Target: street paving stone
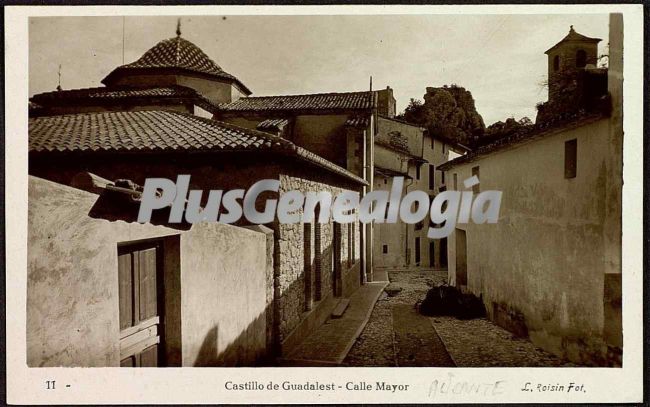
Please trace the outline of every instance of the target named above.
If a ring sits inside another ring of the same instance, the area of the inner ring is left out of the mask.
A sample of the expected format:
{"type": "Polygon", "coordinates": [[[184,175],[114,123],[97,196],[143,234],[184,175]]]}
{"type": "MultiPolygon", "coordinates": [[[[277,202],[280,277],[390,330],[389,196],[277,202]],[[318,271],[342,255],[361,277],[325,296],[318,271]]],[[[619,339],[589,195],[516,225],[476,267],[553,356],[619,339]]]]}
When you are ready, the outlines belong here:
{"type": "Polygon", "coordinates": [[[469,320],[461,320],[451,317],[431,317],[433,325],[458,366],[469,367],[541,367],[574,366],[557,357],[536,347],[527,339],[514,337],[510,332],[494,324],[485,318],[469,320]]]}
{"type": "Polygon", "coordinates": [[[383,294],[378,300],[365,328],[352,347],[343,363],[347,366],[449,366],[449,357],[458,367],[519,366],[573,366],[534,346],[529,340],[515,337],[504,329],[485,319],[461,320],[451,317],[427,317],[421,316],[410,318],[407,312],[415,314],[415,304],[423,299],[428,289],[439,284],[447,281],[447,273],[443,271],[420,270],[389,272],[391,287],[399,287],[403,290],[393,297],[383,294]],[[412,323],[421,324],[416,329],[419,334],[404,335],[404,329],[399,327],[407,318],[412,323]],[[411,360],[408,350],[424,345],[422,335],[427,346],[432,346],[431,353],[424,355],[414,354],[411,360]],[[426,361],[417,361],[418,356],[424,357],[426,361]]]}
{"type": "Polygon", "coordinates": [[[397,366],[422,367],[426,366],[447,367],[454,366],[454,363],[441,340],[435,331],[430,325],[428,317],[422,315],[418,313],[414,306],[407,304],[397,304],[392,307],[393,319],[393,329],[395,333],[395,349],[397,362],[397,366]]]}
{"type": "Polygon", "coordinates": [[[369,366],[376,367],[399,366],[422,366],[420,361],[409,359],[411,352],[407,351],[415,345],[420,346],[421,335],[411,337],[411,343],[406,341],[406,336],[398,333],[396,338],[394,315],[411,313],[418,318],[413,318],[419,323],[426,341],[441,346],[431,348],[425,360],[440,366],[446,366],[449,361],[448,357],[434,331],[427,317],[415,315],[415,303],[423,298],[429,288],[447,280],[446,272],[424,270],[415,272],[409,271],[389,272],[391,286],[403,289],[396,295],[391,297],[384,293],[378,300],[366,326],[345,359],[343,364],[347,366],[369,366]],[[438,354],[437,362],[432,361],[434,353],[438,354]],[[395,307],[401,309],[397,313],[393,312],[395,307]],[[401,346],[401,351],[396,346],[401,346]]]}

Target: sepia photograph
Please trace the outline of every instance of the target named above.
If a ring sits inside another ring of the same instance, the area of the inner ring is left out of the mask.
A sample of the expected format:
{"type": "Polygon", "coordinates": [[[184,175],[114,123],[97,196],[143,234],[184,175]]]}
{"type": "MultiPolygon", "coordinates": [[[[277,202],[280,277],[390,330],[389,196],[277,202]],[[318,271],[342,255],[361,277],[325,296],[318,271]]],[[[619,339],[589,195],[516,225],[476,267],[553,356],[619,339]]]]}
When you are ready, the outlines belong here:
{"type": "Polygon", "coordinates": [[[63,17],[30,19],[29,206],[27,321],[27,357],[29,366],[554,366],[620,366],[622,351],[621,306],[622,63],[622,16],[507,16],[434,17],[295,16],[289,17],[63,17]],[[191,174],[190,187],[205,190],[247,189],[260,179],[279,180],[280,190],[370,193],[374,190],[425,191],[431,200],[445,190],[464,191],[463,180],[475,175],[481,180],[470,191],[501,190],[504,196],[497,224],[457,223],[449,237],[430,239],[426,234],[433,221],[382,223],[270,223],[255,225],[241,218],[238,222],[170,223],[164,215],[145,225],[135,220],[146,178],[176,179],[179,174],[191,174]],[[467,38],[469,31],[484,30],[483,35],[467,38]]]}
{"type": "MultiPolygon", "coordinates": [[[[326,6],[314,11],[256,13],[243,7],[206,13],[160,8],[161,13],[90,8],[88,13],[27,13],[23,52],[26,65],[12,68],[24,80],[28,96],[6,100],[24,111],[24,204],[24,255],[22,262],[24,325],[17,326],[22,355],[17,360],[44,394],[85,392],[77,368],[119,368],[96,370],[135,380],[166,380],[182,370],[125,368],[180,368],[189,375],[215,374],[214,386],[233,401],[287,402],[259,396],[284,392],[323,401],[384,394],[433,402],[483,397],[483,403],[538,396],[557,401],[584,401],[601,391],[589,373],[621,375],[638,348],[638,330],[624,329],[624,308],[641,316],[640,287],[630,288],[643,271],[624,252],[625,218],[641,219],[641,213],[628,213],[624,196],[624,161],[627,188],[638,186],[626,142],[643,143],[642,133],[628,130],[630,101],[628,67],[629,18],[620,11],[541,13],[522,8],[508,12],[411,13],[328,12],[326,6]],[[487,370],[458,368],[550,368],[471,377],[487,370]],[[354,367],[390,368],[371,381],[372,368],[353,380],[354,367]]],[[[204,391],[165,402],[212,400],[204,391]]]]}

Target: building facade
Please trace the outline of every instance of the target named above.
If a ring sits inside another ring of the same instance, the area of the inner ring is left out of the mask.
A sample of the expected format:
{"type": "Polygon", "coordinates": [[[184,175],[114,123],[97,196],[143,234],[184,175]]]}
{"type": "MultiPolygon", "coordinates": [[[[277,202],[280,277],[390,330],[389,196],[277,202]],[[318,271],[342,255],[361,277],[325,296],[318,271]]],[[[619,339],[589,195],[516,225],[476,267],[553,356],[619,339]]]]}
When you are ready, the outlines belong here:
{"type": "MultiPolygon", "coordinates": [[[[297,115],[287,128],[296,129],[294,139],[310,148],[303,148],[284,133],[281,121],[250,127],[210,119],[224,106],[250,94],[250,90],[179,34],[174,38],[160,42],[135,62],[117,68],[103,80],[107,87],[51,92],[34,96],[30,102],[30,173],[36,186],[53,190],[53,202],[70,201],[66,196],[83,195],[87,206],[70,206],[63,215],[46,224],[32,220],[31,265],[28,277],[28,328],[30,364],[54,366],[110,366],[185,365],[255,365],[284,354],[325,321],[341,299],[350,295],[369,277],[364,239],[368,231],[357,222],[349,223],[280,224],[277,219],[264,226],[249,225],[244,219],[232,225],[186,226],[180,238],[181,259],[158,260],[157,247],[166,247],[166,236],[174,234],[161,218],[150,227],[136,223],[133,211],[125,213],[120,206],[101,211],[102,218],[121,228],[114,233],[92,217],[104,206],[91,203],[104,197],[87,179],[101,179],[111,189],[136,196],[147,177],[174,179],[180,174],[191,175],[190,189],[204,190],[200,206],[207,206],[207,190],[247,189],[262,178],[280,181],[280,192],[267,194],[270,199],[290,190],[364,193],[371,186],[367,181],[366,138],[371,139],[372,112],[377,96],[369,92],[342,95],[332,106],[330,97],[314,101],[315,115],[297,115]],[[58,264],[60,273],[46,281],[51,289],[78,280],[67,299],[83,290],[83,284],[93,284],[107,296],[87,300],[100,302],[105,314],[94,323],[102,324],[105,346],[98,356],[73,349],[90,336],[71,340],[78,323],[95,315],[91,305],[81,303],[62,317],[59,311],[66,306],[53,297],[45,308],[39,306],[44,290],[42,280],[49,261],[58,264]],[[140,285],[160,295],[161,304],[183,330],[182,345],[159,315],[159,330],[132,316],[144,300],[144,316],[149,317],[146,298],[123,300],[124,295],[140,285]],[[175,264],[183,284],[158,289],[150,284],[159,267],[141,271],[133,265],[142,255],[145,263],[175,264]],[[101,237],[103,230],[112,235],[101,242],[101,258],[117,253],[102,265],[92,260],[94,251],[84,251],[90,235],[101,237]],[[50,238],[69,226],[73,229],[58,249],[41,258],[50,238]],[[71,257],[77,248],[88,255],[88,263],[82,268],[71,267],[71,257]],[[150,345],[121,360],[115,349],[144,344],[150,345]],[[143,240],[159,242],[152,247],[125,249],[143,240]],[[133,276],[138,271],[146,281],[121,281],[121,274],[133,276]],[[319,143],[343,151],[342,158],[318,147],[319,143]],[[54,331],[41,328],[48,319],[58,319],[54,331]],[[183,238],[199,246],[195,251],[183,248],[183,238]],[[211,269],[212,260],[225,264],[223,271],[211,269]],[[207,321],[187,329],[191,317],[207,321]],[[211,232],[193,239],[195,228],[211,232]],[[164,348],[151,350],[154,336],[164,348]],[[312,134],[333,137],[319,142],[312,134]],[[131,269],[123,272],[122,255],[131,269]],[[227,306],[203,307],[216,301],[227,306]],[[132,289],[115,296],[128,283],[132,289]],[[350,103],[343,110],[336,103],[350,103]],[[92,233],[84,229],[90,221],[92,233]],[[237,341],[237,337],[256,339],[237,341]],[[175,350],[165,350],[174,343],[175,350]]],[[[30,197],[30,217],[41,217],[52,204],[42,192],[30,197]]]]}
{"type": "MultiPolygon", "coordinates": [[[[391,191],[394,177],[404,177],[403,195],[414,190],[427,191],[432,201],[445,185],[444,172],[438,171],[438,166],[449,160],[449,145],[433,136],[426,129],[395,119],[394,113],[390,116],[378,116],[378,130],[375,140],[375,170],[374,189],[391,191]]],[[[415,224],[406,224],[400,220],[393,224],[385,223],[375,225],[374,244],[374,265],[378,268],[409,268],[446,269],[446,239],[429,239],[427,233],[431,218],[427,217],[423,221],[415,224]]]]}
{"type": "MultiPolygon", "coordinates": [[[[503,193],[499,219],[496,224],[459,224],[449,238],[449,279],[451,283],[482,298],[491,320],[519,335],[528,336],[534,344],[577,363],[597,366],[620,365],[622,348],[621,304],[621,216],[622,167],[622,16],[610,15],[610,56],[607,77],[608,92],[589,108],[584,106],[557,119],[537,123],[530,133],[501,140],[443,165],[449,189],[464,191],[463,181],[476,174],[481,183],[474,187],[474,194],[487,190],[497,190],[503,193]]],[[[562,41],[552,49],[561,50],[566,45],[562,41]]]]}

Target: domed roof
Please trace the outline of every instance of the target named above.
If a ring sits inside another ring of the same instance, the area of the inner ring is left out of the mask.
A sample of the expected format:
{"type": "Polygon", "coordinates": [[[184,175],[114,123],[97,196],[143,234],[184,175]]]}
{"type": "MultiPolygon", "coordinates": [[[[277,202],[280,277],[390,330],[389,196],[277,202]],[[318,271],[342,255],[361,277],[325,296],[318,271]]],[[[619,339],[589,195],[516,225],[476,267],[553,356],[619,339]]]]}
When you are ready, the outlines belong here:
{"type": "Polygon", "coordinates": [[[189,71],[235,82],[246,92],[250,94],[250,90],[234,76],[226,72],[203,52],[199,47],[179,36],[161,41],[142,55],[139,59],[134,62],[120,66],[114,70],[101,82],[108,85],[115,75],[144,70],[155,69],[171,69],[189,71]]]}

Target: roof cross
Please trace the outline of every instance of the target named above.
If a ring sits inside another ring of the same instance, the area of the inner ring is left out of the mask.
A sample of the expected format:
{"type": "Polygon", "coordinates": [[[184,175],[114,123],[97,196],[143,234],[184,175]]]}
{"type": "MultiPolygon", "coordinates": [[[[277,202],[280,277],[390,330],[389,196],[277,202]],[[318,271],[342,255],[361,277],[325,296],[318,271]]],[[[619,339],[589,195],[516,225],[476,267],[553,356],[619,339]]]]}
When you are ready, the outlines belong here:
{"type": "Polygon", "coordinates": [[[180,37],[181,35],[181,20],[179,17],[177,21],[176,35],[180,37]]]}

